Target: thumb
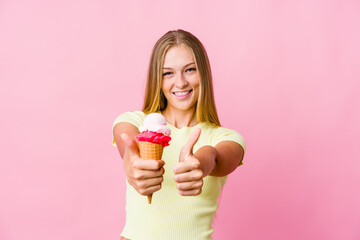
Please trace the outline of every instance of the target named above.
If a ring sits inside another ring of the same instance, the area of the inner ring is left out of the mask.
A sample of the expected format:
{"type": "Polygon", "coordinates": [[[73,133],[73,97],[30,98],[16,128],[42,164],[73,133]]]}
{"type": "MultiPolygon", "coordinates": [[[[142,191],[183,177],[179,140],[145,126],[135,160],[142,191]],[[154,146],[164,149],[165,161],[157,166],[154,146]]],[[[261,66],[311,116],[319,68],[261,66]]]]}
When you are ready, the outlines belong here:
{"type": "Polygon", "coordinates": [[[180,161],[184,161],[186,159],[184,158],[193,154],[193,148],[196,143],[197,142],[199,138],[201,133],[201,129],[199,128],[198,128],[194,130],[190,136],[186,144],[182,147],[181,152],[180,161]]]}
{"type": "Polygon", "coordinates": [[[123,132],[120,136],[122,140],[124,143],[125,147],[125,151],[129,151],[132,154],[138,154],[138,148],[136,143],[134,139],[129,136],[128,134],[124,133],[123,132]]]}

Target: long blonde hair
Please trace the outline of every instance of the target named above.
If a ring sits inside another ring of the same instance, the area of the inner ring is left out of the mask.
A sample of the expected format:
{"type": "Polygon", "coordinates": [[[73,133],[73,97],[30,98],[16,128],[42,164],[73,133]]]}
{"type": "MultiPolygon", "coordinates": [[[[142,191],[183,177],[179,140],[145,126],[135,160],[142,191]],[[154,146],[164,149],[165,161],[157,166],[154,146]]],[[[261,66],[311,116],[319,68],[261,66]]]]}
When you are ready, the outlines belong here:
{"type": "Polygon", "coordinates": [[[162,69],[166,53],[172,46],[185,45],[192,52],[200,79],[200,87],[199,96],[197,102],[196,110],[197,122],[207,122],[216,126],[221,126],[218,117],[216,109],[213,91],[212,76],[209,60],[205,49],[201,42],[193,35],[186,31],[179,29],[180,30],[170,31],[163,35],[156,43],[152,51],[149,65],[145,95],[143,108],[143,112],[147,114],[154,112],[163,111],[167,105],[167,101],[161,89],[162,83],[162,69]]]}

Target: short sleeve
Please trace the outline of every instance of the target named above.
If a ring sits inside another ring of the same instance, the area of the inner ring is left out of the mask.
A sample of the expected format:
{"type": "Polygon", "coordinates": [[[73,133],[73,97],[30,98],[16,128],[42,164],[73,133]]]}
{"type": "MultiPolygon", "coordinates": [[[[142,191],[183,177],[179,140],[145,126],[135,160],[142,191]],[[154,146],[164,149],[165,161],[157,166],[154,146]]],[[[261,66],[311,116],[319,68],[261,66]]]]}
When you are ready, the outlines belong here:
{"type": "MultiPolygon", "coordinates": [[[[242,146],[245,154],[246,148],[246,144],[244,139],[241,134],[240,134],[236,131],[231,129],[220,127],[216,129],[216,133],[214,135],[213,142],[213,146],[223,141],[232,141],[237,143],[242,146]]],[[[242,165],[242,159],[240,162],[240,165],[242,165]]]]}
{"type": "MultiPolygon", "coordinates": [[[[113,130],[116,125],[117,124],[123,122],[129,123],[133,125],[138,128],[139,127],[141,126],[145,117],[145,113],[144,113],[141,111],[136,111],[132,112],[126,112],[118,116],[115,120],[113,124],[113,130]]],[[[113,135],[112,145],[116,146],[115,140],[113,135]]]]}
{"type": "Polygon", "coordinates": [[[217,129],[213,140],[213,144],[214,146],[217,144],[222,141],[231,141],[235,142],[239,144],[243,147],[244,151],[246,150],[246,144],[243,137],[236,131],[231,129],[220,127],[218,128],[217,129]]]}

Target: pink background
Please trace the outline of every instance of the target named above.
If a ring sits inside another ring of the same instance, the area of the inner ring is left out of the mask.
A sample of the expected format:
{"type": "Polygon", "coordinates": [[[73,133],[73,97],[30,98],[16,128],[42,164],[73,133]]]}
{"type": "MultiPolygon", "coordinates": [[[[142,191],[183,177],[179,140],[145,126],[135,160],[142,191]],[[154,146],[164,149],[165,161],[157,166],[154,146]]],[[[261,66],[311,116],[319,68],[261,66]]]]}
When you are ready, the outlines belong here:
{"type": "Polygon", "coordinates": [[[248,148],[243,166],[230,175],[220,201],[220,207],[215,219],[215,239],[240,239],[253,240],[276,239],[296,239],[360,240],[359,224],[360,220],[360,156],[359,152],[360,122],[359,92],[360,86],[360,2],[339,0],[239,1],[78,1],[19,1],[1,0],[0,5],[0,109],[1,113],[0,164],[0,240],[34,239],[39,240],[89,240],[118,239],[124,223],[124,177],[121,160],[115,148],[111,145],[113,120],[121,112],[141,109],[148,61],[152,46],[158,38],[168,30],[182,28],[194,33],[205,44],[213,69],[216,101],[222,125],[240,131],[246,140],[248,148]]]}

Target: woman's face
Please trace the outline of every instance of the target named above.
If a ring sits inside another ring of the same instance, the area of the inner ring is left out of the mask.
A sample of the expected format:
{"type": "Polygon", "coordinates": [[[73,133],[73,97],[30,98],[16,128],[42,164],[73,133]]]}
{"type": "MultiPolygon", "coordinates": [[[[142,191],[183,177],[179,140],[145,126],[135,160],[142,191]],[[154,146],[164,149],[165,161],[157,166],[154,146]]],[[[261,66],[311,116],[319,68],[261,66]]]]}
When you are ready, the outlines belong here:
{"type": "Polygon", "coordinates": [[[195,111],[196,104],[199,94],[199,82],[200,78],[196,66],[195,61],[192,54],[187,47],[183,45],[171,47],[166,53],[164,61],[163,70],[162,90],[167,100],[167,108],[171,108],[173,110],[191,111],[195,111]]]}

